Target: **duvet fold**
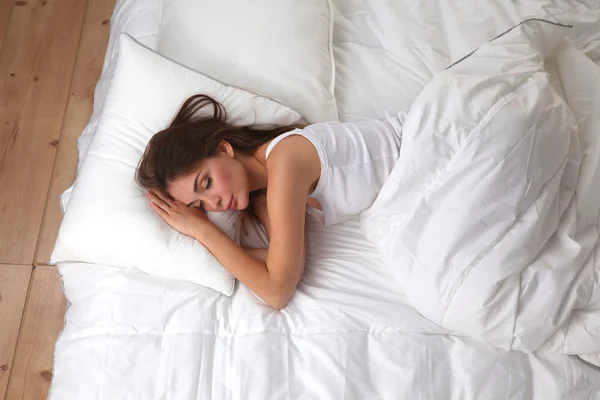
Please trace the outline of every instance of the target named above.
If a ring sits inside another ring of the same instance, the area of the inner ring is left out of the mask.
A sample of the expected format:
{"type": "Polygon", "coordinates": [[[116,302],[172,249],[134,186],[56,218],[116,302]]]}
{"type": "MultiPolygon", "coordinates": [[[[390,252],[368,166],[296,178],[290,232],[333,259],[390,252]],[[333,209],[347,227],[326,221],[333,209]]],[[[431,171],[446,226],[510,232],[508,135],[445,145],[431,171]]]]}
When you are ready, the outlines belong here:
{"type": "Polygon", "coordinates": [[[531,19],[482,46],[469,56],[439,74],[425,87],[409,111],[403,130],[403,142],[400,159],[372,207],[362,215],[361,227],[369,240],[376,244],[389,272],[393,275],[410,302],[425,317],[449,330],[470,336],[504,349],[531,352],[539,349],[568,354],[594,354],[600,351],[599,227],[600,199],[600,162],[598,158],[600,126],[600,67],[581,48],[589,43],[577,43],[572,24],[531,19]]]}

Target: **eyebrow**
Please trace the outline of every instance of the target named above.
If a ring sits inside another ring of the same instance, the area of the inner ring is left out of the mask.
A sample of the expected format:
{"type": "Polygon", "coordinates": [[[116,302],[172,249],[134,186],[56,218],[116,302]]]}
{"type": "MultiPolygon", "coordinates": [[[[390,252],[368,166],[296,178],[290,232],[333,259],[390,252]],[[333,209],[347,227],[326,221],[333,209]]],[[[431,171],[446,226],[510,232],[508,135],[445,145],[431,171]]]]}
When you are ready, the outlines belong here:
{"type": "MultiPolygon", "coordinates": [[[[201,171],[199,171],[194,180],[194,186],[193,184],[194,192],[197,193],[198,191],[198,180],[201,173],[201,171]]],[[[186,205],[188,206],[187,207],[191,206],[195,201],[195,200],[186,205]]]]}
{"type": "Polygon", "coordinates": [[[198,179],[200,175],[201,171],[199,171],[195,178],[194,183],[194,192],[198,192],[198,179]]]}

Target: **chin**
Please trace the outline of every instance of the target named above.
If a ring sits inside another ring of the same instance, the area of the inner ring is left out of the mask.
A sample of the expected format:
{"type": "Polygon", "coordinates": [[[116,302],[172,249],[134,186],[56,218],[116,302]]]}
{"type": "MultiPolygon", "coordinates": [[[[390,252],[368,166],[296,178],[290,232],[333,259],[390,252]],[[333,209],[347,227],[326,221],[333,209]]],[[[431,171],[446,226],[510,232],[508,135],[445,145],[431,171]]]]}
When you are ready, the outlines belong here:
{"type": "Polygon", "coordinates": [[[246,194],[241,198],[237,199],[238,200],[237,209],[240,211],[242,211],[248,208],[249,204],[249,196],[250,195],[246,194]]]}

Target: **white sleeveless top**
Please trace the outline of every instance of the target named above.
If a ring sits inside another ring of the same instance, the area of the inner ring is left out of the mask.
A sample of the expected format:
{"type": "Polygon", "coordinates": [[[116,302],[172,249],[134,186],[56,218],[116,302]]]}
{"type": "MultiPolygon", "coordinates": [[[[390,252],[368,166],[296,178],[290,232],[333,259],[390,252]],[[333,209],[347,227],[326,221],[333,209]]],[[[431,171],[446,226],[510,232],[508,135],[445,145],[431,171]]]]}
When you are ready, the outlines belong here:
{"type": "Polygon", "coordinates": [[[321,174],[316,187],[310,196],[318,200],[323,211],[323,225],[329,225],[344,222],[372,205],[383,184],[391,172],[399,157],[401,142],[401,130],[405,113],[390,115],[386,113],[381,117],[346,123],[334,122],[317,123],[282,134],[273,140],[266,149],[267,158],[277,143],[292,135],[301,135],[311,142],[317,150],[321,164],[321,174]]]}

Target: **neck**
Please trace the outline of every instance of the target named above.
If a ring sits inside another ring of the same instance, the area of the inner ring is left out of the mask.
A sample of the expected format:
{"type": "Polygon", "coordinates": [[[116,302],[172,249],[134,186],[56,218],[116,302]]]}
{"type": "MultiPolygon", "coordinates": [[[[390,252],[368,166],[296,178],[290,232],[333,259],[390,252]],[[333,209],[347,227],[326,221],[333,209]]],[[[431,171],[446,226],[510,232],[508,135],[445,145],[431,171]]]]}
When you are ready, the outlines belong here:
{"type": "Polygon", "coordinates": [[[253,154],[255,155],[246,156],[241,160],[246,170],[248,177],[249,188],[250,192],[265,189],[267,188],[268,176],[267,178],[266,160],[261,160],[260,154],[253,154]]]}

